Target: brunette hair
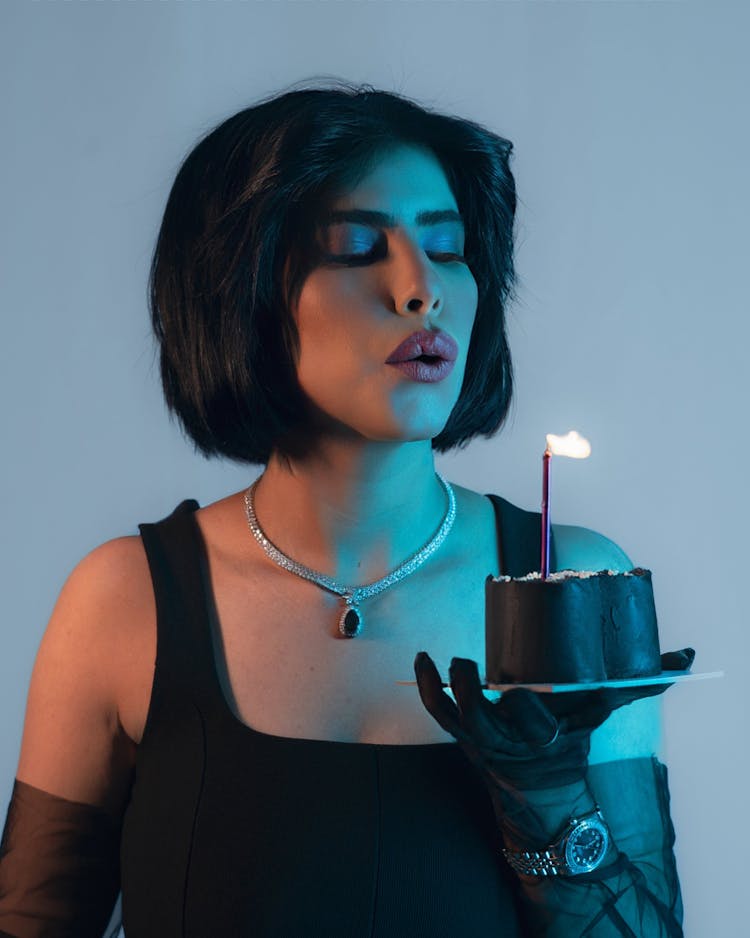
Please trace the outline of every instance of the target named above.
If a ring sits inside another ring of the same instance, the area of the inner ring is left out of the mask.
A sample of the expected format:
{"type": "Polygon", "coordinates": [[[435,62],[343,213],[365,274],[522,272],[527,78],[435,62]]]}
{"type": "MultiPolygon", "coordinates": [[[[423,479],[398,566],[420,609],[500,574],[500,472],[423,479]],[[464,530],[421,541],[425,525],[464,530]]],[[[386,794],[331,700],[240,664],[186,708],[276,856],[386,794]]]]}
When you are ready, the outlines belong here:
{"type": "Polygon", "coordinates": [[[169,194],[151,262],[148,290],[152,324],[159,346],[161,380],[167,406],[204,457],[221,456],[240,463],[266,464],[274,450],[283,458],[302,455],[308,442],[309,402],[295,377],[300,343],[292,314],[304,280],[317,262],[312,234],[316,220],[338,191],[357,184],[377,156],[402,143],[432,150],[445,173],[465,224],[465,257],[478,285],[478,303],[460,395],[442,431],[431,442],[437,453],[464,447],[475,436],[491,437],[503,424],[511,401],[513,378],[504,315],[516,281],[513,252],[516,193],[509,165],[513,143],[472,121],[439,113],[400,94],[339,81],[332,86],[290,90],[264,99],[230,117],[205,134],[183,160],[169,194]]]}

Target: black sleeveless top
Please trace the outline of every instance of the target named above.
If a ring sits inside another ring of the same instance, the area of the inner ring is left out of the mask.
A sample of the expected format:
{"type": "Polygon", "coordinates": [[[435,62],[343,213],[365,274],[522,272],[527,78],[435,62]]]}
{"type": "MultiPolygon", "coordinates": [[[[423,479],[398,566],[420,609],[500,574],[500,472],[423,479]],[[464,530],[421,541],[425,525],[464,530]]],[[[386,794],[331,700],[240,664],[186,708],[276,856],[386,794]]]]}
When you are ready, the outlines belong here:
{"type": "MultiPolygon", "coordinates": [[[[455,743],[400,745],[348,743],[279,737],[255,731],[236,718],[225,700],[216,669],[212,640],[210,580],[204,542],[194,515],[198,502],[186,499],[162,522],[139,525],[153,580],[157,613],[157,652],[151,700],[137,759],[131,799],[125,814],[121,845],[123,927],[128,938],[423,938],[520,935],[513,875],[502,859],[500,839],[484,785],[455,743]]],[[[496,512],[502,572],[518,576],[538,568],[540,515],[520,510],[490,494],[496,512]]]]}

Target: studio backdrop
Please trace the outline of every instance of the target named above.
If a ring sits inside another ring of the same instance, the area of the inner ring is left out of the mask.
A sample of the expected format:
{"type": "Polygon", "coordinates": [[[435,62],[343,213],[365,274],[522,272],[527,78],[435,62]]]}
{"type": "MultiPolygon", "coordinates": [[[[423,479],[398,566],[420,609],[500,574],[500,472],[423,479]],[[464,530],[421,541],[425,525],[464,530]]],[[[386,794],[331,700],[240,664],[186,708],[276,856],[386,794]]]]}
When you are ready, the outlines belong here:
{"type": "Polygon", "coordinates": [[[538,510],[545,434],[577,429],[592,441],[592,456],[584,462],[559,460],[554,481],[554,521],[595,528],[619,543],[636,563],[652,569],[663,649],[695,646],[697,671],[725,670],[725,677],[673,687],[664,697],[665,731],[662,755],[668,766],[688,938],[743,934],[747,825],[747,615],[741,604],[747,565],[747,349],[750,344],[748,293],[748,6],[713,2],[261,2],[105,2],[12,0],[0,6],[0,190],[2,247],[0,374],[3,420],[0,669],[0,802],[4,816],[18,759],[28,684],[37,648],[58,593],[74,565],[98,544],[165,516],[185,497],[205,504],[250,484],[258,469],[201,459],[166,417],[145,301],[148,266],[166,197],[180,162],[202,134],[241,107],[307,79],[341,78],[403,93],[430,107],[476,120],[513,141],[519,202],[517,231],[518,299],[509,312],[517,391],[510,421],[498,436],[437,459],[437,468],[454,482],[538,510]]]}

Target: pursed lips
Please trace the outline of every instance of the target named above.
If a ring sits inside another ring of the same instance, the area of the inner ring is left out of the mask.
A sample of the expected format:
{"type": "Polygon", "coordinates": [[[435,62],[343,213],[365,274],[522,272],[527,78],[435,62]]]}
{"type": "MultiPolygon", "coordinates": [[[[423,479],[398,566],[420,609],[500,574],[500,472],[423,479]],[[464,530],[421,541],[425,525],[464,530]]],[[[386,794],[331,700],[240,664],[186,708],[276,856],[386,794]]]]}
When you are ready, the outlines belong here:
{"type": "Polygon", "coordinates": [[[436,332],[421,330],[407,337],[387,358],[386,363],[393,364],[423,358],[435,360],[455,361],[458,355],[458,346],[452,336],[441,330],[436,332]]]}

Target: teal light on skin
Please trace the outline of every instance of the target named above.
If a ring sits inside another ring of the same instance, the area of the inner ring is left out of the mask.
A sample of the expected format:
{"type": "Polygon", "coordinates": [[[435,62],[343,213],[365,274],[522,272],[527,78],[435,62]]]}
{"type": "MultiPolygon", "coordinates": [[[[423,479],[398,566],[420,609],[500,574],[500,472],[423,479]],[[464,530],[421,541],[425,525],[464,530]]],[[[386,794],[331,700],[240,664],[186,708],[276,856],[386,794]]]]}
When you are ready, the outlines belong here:
{"type": "Polygon", "coordinates": [[[301,349],[297,375],[305,393],[323,413],[339,422],[339,437],[368,441],[428,441],[442,430],[459,395],[477,300],[477,283],[463,259],[464,233],[455,199],[435,158],[413,150],[402,150],[382,159],[377,168],[350,193],[336,201],[321,227],[320,243],[328,259],[311,274],[304,284],[296,313],[301,349]],[[446,330],[457,340],[460,354],[452,373],[445,381],[430,386],[404,379],[398,371],[383,364],[391,351],[410,333],[422,328],[446,330]],[[431,210],[443,221],[418,217],[431,210]],[[405,309],[408,302],[421,304],[420,309],[405,309]]]}
{"type": "Polygon", "coordinates": [[[435,476],[431,440],[442,431],[460,394],[478,295],[477,283],[463,257],[465,233],[458,206],[439,162],[429,151],[400,146],[379,158],[360,182],[337,198],[319,223],[319,238],[325,257],[304,282],[294,314],[301,342],[297,378],[319,417],[320,441],[313,456],[288,468],[273,456],[257,489],[258,517],[268,519],[270,540],[275,530],[291,556],[346,583],[360,584],[387,573],[431,539],[446,510],[445,494],[435,476]],[[413,332],[423,329],[448,331],[459,347],[454,369],[442,382],[428,384],[413,381],[385,361],[393,350],[413,332]]]}
{"type": "MultiPolygon", "coordinates": [[[[295,314],[300,339],[299,382],[320,415],[322,435],[311,458],[286,465],[272,456],[256,491],[255,508],[266,537],[294,559],[351,587],[375,581],[394,569],[432,538],[446,511],[445,493],[435,476],[431,440],[444,427],[460,393],[477,302],[477,285],[466,263],[441,256],[447,249],[463,248],[461,225],[453,218],[419,218],[420,213],[459,210],[438,160],[422,150],[399,148],[382,157],[362,180],[327,207],[334,212],[378,212],[390,218],[348,214],[320,219],[322,244],[329,256],[305,279],[295,314]],[[446,330],[457,342],[459,353],[454,370],[442,384],[415,384],[384,363],[392,350],[408,335],[423,328],[446,330]],[[370,255],[353,263],[343,255],[370,255]]],[[[381,727],[380,741],[450,740],[416,701],[412,710],[401,707],[388,682],[410,676],[412,656],[405,653],[396,666],[390,659],[390,646],[407,641],[415,652],[422,647],[446,665],[453,654],[482,662],[484,625],[481,598],[473,622],[465,621],[460,629],[446,622],[440,634],[426,615],[427,603],[406,613],[398,607],[396,589],[381,594],[384,609],[394,602],[393,632],[367,632],[353,641],[320,644],[303,629],[293,628],[295,647],[305,641],[305,665],[332,676],[327,693],[341,697],[344,673],[356,675],[358,689],[374,669],[384,682],[378,706],[392,714],[393,727],[381,727]]],[[[622,708],[592,735],[592,763],[652,754],[659,744],[659,702],[657,697],[622,708]]],[[[554,525],[558,562],[572,569],[631,569],[631,562],[611,541],[583,528],[554,525]]],[[[476,500],[458,486],[456,525],[440,551],[471,543],[476,530],[467,519],[476,500]]],[[[352,700],[352,722],[339,724],[338,736],[360,741],[364,732],[355,715],[367,713],[352,700]]],[[[301,734],[296,715],[266,728],[287,735],[301,734]]],[[[319,591],[331,610],[331,629],[335,631],[340,600],[319,591]]],[[[238,542],[247,543],[246,527],[238,524],[238,542]]],[[[314,715],[302,735],[310,735],[315,724],[314,715]]],[[[283,589],[295,589],[286,576],[283,589]]],[[[231,516],[241,519],[240,507],[231,516]]]]}

